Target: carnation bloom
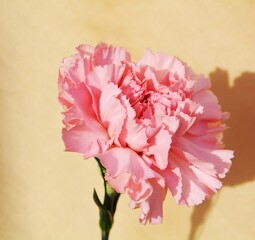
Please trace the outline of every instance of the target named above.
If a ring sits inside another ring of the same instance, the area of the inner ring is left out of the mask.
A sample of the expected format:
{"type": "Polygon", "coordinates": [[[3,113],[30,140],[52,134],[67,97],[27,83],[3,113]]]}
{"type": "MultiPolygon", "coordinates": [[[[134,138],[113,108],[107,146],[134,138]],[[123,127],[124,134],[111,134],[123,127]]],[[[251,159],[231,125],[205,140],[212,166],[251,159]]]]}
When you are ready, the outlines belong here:
{"type": "Polygon", "coordinates": [[[77,49],[79,53],[64,59],[59,74],[59,99],[64,108],[64,118],[63,139],[67,151],[83,153],[85,159],[92,157],[98,157],[106,170],[105,179],[111,187],[120,193],[128,193],[131,199],[130,208],[141,208],[140,222],[144,224],[148,222],[154,224],[162,222],[162,205],[168,189],[171,193],[177,204],[191,206],[199,204],[218,190],[222,185],[220,178],[224,178],[231,165],[232,151],[223,150],[222,133],[226,126],[221,122],[227,118],[228,114],[222,112],[216,96],[209,90],[210,84],[208,79],[200,75],[195,75],[187,65],[175,57],[146,50],[144,55],[136,64],[131,61],[130,55],[124,48],[114,47],[101,43],[94,48],[88,45],[80,45],[77,49]]]}

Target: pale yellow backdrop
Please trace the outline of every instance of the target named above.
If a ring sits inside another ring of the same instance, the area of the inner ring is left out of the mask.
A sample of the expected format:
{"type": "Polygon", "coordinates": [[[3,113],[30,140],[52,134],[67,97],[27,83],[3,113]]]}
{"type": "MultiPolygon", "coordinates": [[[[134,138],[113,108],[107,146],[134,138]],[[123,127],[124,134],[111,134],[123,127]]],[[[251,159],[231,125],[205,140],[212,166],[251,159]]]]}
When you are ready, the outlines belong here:
{"type": "Polygon", "coordinates": [[[111,0],[90,1],[60,0],[0,0],[0,131],[0,240],[64,240],[101,239],[98,225],[98,210],[92,200],[92,193],[94,186],[102,195],[102,183],[94,160],[84,161],[80,154],[62,152],[64,148],[61,138],[61,108],[57,101],[57,82],[58,68],[63,57],[70,55],[78,44],[83,43],[94,45],[101,41],[125,47],[131,52],[134,60],[138,60],[146,47],[178,56],[189,64],[196,72],[205,74],[212,79],[214,92],[218,95],[224,110],[230,111],[232,115],[228,123],[230,127],[225,136],[226,146],[236,151],[233,167],[225,180],[225,186],[213,199],[196,208],[191,208],[176,206],[170,195],[166,200],[164,210],[164,221],[162,225],[152,226],[143,226],[138,223],[138,212],[128,209],[128,196],[122,196],[119,203],[111,239],[186,240],[255,240],[255,144],[255,109],[255,0],[224,0],[220,1],[204,0],[191,1],[149,0],[127,0],[123,1],[111,0]]]}

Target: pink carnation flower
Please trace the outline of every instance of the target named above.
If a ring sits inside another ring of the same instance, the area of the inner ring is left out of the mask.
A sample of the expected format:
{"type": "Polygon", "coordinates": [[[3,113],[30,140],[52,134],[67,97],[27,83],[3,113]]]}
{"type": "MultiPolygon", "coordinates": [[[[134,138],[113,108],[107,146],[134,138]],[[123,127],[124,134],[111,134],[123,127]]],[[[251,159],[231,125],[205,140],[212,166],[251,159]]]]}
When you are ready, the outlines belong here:
{"type": "Polygon", "coordinates": [[[210,81],[201,75],[195,75],[189,67],[178,58],[159,53],[155,54],[148,49],[136,65],[130,60],[130,55],[125,49],[106,45],[102,43],[94,47],[87,45],[81,45],[77,48],[78,53],[70,57],[65,58],[59,72],[59,99],[64,108],[64,119],[63,138],[67,151],[83,153],[85,159],[92,157],[98,157],[107,171],[105,177],[108,183],[119,193],[128,193],[131,199],[130,208],[141,208],[140,222],[144,224],[148,222],[155,224],[162,222],[162,205],[168,189],[171,193],[177,204],[191,206],[199,204],[218,190],[222,185],[220,178],[224,178],[231,165],[232,151],[223,150],[222,135],[225,125],[221,122],[228,117],[227,113],[222,113],[216,97],[209,89],[210,81]]]}

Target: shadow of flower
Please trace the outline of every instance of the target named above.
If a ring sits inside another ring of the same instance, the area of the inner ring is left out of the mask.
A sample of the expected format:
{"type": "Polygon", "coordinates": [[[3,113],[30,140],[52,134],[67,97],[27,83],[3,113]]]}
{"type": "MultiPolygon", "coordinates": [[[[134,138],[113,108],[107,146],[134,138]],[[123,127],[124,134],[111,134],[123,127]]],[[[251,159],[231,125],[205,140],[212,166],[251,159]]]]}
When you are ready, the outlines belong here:
{"type": "MultiPolygon", "coordinates": [[[[230,119],[226,123],[231,128],[224,133],[224,142],[227,148],[235,151],[235,155],[231,169],[227,176],[223,181],[225,186],[235,186],[255,179],[255,174],[254,170],[255,166],[255,153],[254,149],[255,135],[255,113],[254,109],[255,99],[255,73],[247,72],[243,72],[240,76],[235,79],[233,88],[228,85],[228,79],[229,79],[227,71],[218,68],[209,75],[212,83],[212,90],[217,96],[222,107],[223,111],[227,111],[231,113],[230,119]]],[[[194,207],[194,208],[191,218],[191,229],[189,237],[189,240],[193,240],[198,239],[200,233],[209,216],[210,211],[214,206],[215,202],[212,200],[207,200],[202,205],[194,207]]]]}

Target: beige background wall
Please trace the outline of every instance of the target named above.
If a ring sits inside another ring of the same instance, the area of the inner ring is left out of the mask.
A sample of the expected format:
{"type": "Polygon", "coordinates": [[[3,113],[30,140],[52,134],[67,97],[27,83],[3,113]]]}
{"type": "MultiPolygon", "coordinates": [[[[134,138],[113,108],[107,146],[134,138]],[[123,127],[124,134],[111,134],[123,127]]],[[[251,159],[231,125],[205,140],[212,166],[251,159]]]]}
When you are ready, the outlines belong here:
{"type": "Polygon", "coordinates": [[[62,58],[74,53],[74,47],[81,43],[88,43],[94,45],[101,41],[126,47],[131,53],[135,61],[140,57],[146,47],[178,56],[191,65],[196,72],[205,74],[212,79],[214,92],[218,95],[224,110],[230,111],[232,115],[227,124],[231,127],[224,136],[227,147],[236,150],[236,155],[231,171],[225,180],[225,186],[213,199],[196,208],[178,207],[170,196],[166,200],[164,210],[164,221],[162,225],[154,226],[143,226],[138,223],[138,211],[133,211],[128,208],[128,196],[122,196],[119,204],[111,239],[129,239],[220,240],[248,240],[255,239],[255,155],[254,151],[255,137],[255,112],[254,108],[255,98],[255,0],[247,0],[197,1],[141,0],[118,1],[114,0],[85,1],[65,0],[0,0],[0,174],[0,240],[68,240],[99,239],[98,211],[92,199],[93,186],[102,194],[102,183],[94,160],[83,161],[80,154],[62,152],[64,148],[60,138],[61,124],[61,108],[57,101],[57,74],[62,58]]]}

